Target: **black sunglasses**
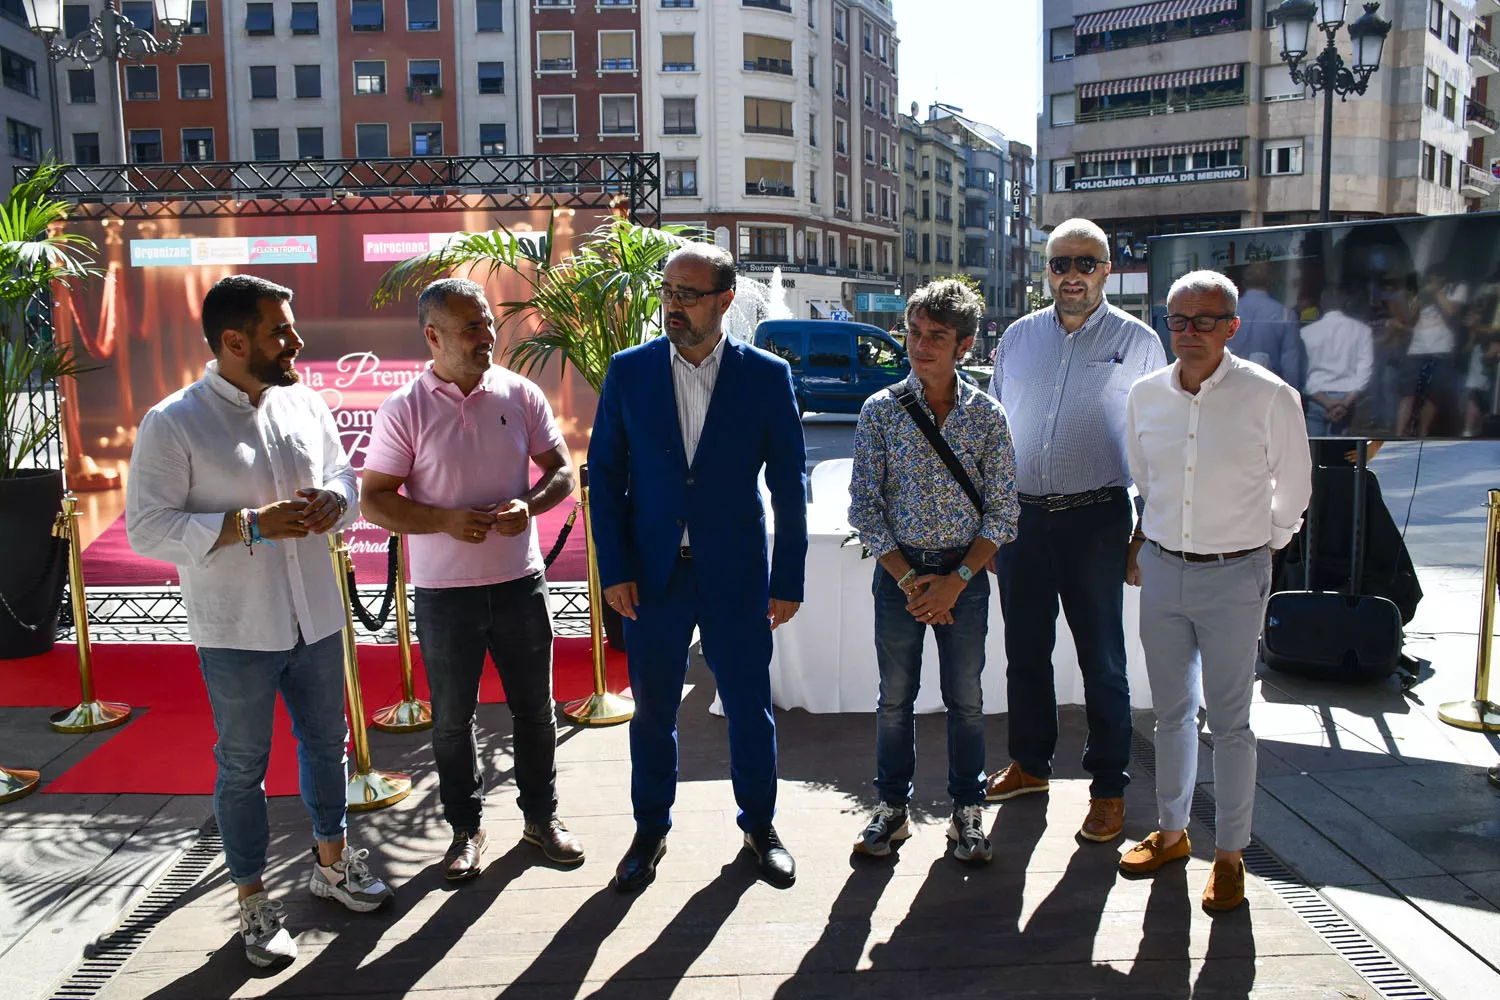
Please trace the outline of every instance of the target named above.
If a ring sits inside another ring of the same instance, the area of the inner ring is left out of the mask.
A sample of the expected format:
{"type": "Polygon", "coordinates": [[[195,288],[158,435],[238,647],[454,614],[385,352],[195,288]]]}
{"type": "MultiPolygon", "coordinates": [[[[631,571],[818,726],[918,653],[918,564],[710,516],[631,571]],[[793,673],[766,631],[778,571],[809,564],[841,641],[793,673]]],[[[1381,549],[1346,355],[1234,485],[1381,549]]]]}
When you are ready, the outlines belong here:
{"type": "Polygon", "coordinates": [[[1109,260],[1101,260],[1092,256],[1084,255],[1082,256],[1057,256],[1049,259],[1048,265],[1053,274],[1060,276],[1066,275],[1071,267],[1075,267],[1078,272],[1083,275],[1092,275],[1100,264],[1107,264],[1109,260]]]}

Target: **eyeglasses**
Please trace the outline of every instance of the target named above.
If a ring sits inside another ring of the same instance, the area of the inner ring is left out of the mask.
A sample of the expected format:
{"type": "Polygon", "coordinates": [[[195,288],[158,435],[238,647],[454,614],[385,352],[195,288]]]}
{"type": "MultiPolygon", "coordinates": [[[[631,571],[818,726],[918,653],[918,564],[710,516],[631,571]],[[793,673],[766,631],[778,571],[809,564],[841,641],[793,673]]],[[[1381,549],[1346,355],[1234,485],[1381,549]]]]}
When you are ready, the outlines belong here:
{"type": "Polygon", "coordinates": [[[1188,316],[1181,314],[1170,314],[1165,317],[1166,326],[1170,332],[1181,332],[1185,331],[1190,322],[1196,332],[1205,333],[1211,332],[1220,322],[1235,318],[1235,314],[1223,315],[1206,315],[1188,316]]]}
{"type": "Polygon", "coordinates": [[[668,305],[674,301],[683,306],[691,307],[695,305],[705,296],[720,294],[730,289],[724,288],[719,288],[706,291],[700,291],[688,289],[675,289],[668,286],[662,286],[659,291],[659,295],[663,304],[668,305]]]}
{"type": "Polygon", "coordinates": [[[1092,256],[1060,256],[1049,258],[1048,265],[1053,274],[1060,276],[1066,275],[1073,266],[1081,275],[1092,275],[1100,264],[1108,264],[1108,260],[1102,260],[1092,256]]]}

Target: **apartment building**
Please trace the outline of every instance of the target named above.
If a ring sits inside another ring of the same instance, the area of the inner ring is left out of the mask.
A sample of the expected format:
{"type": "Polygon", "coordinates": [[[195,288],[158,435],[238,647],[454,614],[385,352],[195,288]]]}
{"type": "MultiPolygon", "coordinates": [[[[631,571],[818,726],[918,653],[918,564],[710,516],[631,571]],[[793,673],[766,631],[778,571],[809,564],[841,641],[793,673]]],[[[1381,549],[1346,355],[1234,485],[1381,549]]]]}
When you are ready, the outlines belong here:
{"type": "Polygon", "coordinates": [[[52,113],[52,82],[43,45],[29,30],[22,0],[0,0],[0,115],[5,125],[5,148],[0,154],[0,198],[11,189],[15,166],[37,162],[55,143],[52,113]]]}
{"type": "MultiPolygon", "coordinates": [[[[1115,0],[1044,0],[1044,116],[1039,139],[1047,186],[1043,227],[1075,215],[1096,219],[1109,233],[1116,265],[1110,291],[1126,308],[1141,309],[1145,292],[1144,260],[1150,235],[1315,221],[1318,217],[1321,165],[1322,101],[1296,82],[1280,58],[1280,34],[1270,15],[1281,0],[1195,0],[1127,5],[1115,0]]],[[[1335,106],[1331,212],[1336,219],[1462,212],[1473,206],[1483,178],[1476,139],[1494,130],[1494,116],[1484,104],[1486,66],[1470,52],[1490,53],[1488,18],[1481,19],[1474,0],[1384,0],[1378,13],[1393,23],[1379,71],[1370,78],[1368,92],[1335,106]]],[[[1341,30],[1340,45],[1348,59],[1348,38],[1341,30]]],[[[1494,0],[1476,0],[1487,11],[1494,0]]]]}

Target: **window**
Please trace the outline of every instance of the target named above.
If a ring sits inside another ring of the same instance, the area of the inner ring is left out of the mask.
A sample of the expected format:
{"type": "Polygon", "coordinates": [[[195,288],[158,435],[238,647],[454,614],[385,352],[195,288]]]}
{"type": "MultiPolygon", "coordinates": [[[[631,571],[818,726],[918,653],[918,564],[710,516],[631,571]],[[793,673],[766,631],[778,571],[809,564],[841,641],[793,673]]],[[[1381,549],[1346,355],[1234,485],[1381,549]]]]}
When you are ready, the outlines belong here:
{"type": "Polygon", "coordinates": [[[835,118],[835,152],[840,155],[848,156],[848,124],[846,120],[835,118]]]}
{"type": "Polygon", "coordinates": [[[252,99],[276,99],[278,95],[276,66],[250,66],[250,95],[252,99]]]}
{"type": "Polygon", "coordinates": [[[212,95],[210,66],[205,64],[193,64],[178,66],[178,75],[179,95],[181,99],[210,99],[212,95]]]}
{"type": "Polygon", "coordinates": [[[355,156],[361,158],[376,158],[389,156],[388,126],[382,122],[378,124],[356,124],[355,140],[356,144],[355,156]]]}
{"type": "Polygon", "coordinates": [[[834,18],[834,36],[837,41],[846,41],[848,36],[848,13],[846,8],[839,7],[835,7],[834,18]]]}
{"type": "Polygon", "coordinates": [[[499,95],[505,93],[505,75],[503,62],[479,62],[478,67],[478,92],[482,95],[499,95]]]}
{"type": "Polygon", "coordinates": [[[915,230],[907,229],[904,235],[904,247],[905,257],[909,259],[915,260],[917,256],[917,235],[915,230]]]}
{"type": "Polygon", "coordinates": [[[1053,127],[1068,126],[1074,124],[1075,116],[1076,101],[1074,91],[1065,93],[1052,95],[1050,99],[1051,115],[1051,123],[1053,127]]]}
{"type": "Polygon", "coordinates": [[[1442,0],[1430,0],[1429,9],[1428,30],[1435,36],[1441,38],[1443,32],[1445,11],[1442,0]]]}
{"type": "Polygon", "coordinates": [[[274,11],[272,3],[257,2],[246,4],[245,31],[250,36],[271,36],[275,34],[274,11]]]}
{"type": "Polygon", "coordinates": [[[807,123],[807,142],[810,147],[815,148],[819,147],[819,136],[817,126],[818,121],[816,112],[809,112],[807,123]]]}
{"type": "Polygon", "coordinates": [[[661,71],[666,72],[690,72],[696,70],[695,57],[695,36],[691,34],[665,34],[661,36],[662,58],[661,71]]]}
{"type": "Polygon", "coordinates": [[[153,0],[126,0],[120,4],[120,12],[136,27],[147,32],[153,32],[155,27],[155,10],[153,0]]]}
{"type": "Polygon", "coordinates": [[[818,204],[819,200],[818,193],[819,189],[818,180],[818,171],[814,168],[809,168],[808,175],[807,191],[809,200],[811,204],[818,204]]]}
{"type": "MultiPolygon", "coordinates": [[[[814,90],[818,89],[817,57],[816,54],[809,54],[808,61],[808,84],[809,88],[814,90]]],[[[812,9],[810,5],[809,10],[812,9]]]]}
{"type": "Polygon", "coordinates": [[[1438,110],[1440,80],[1438,74],[1431,70],[1427,70],[1425,76],[1424,105],[1434,111],[1438,110]]]}
{"type": "Polygon", "coordinates": [[[190,35],[208,35],[208,13],[206,0],[192,0],[189,13],[189,22],[183,34],[190,35]]]}
{"type": "MultiPolygon", "coordinates": [[[[848,212],[849,207],[849,179],[847,174],[835,173],[835,209],[848,212]]],[[[831,251],[830,257],[834,256],[831,251]]]]}
{"type": "Polygon", "coordinates": [[[9,50],[0,48],[0,77],[5,87],[33,97],[38,97],[36,65],[34,61],[9,50]]]}
{"type": "MultiPolygon", "coordinates": [[[[808,356],[807,363],[809,367],[849,368],[853,362],[847,334],[815,332],[808,335],[808,356]]],[[[856,262],[852,258],[849,262],[851,267],[855,266],[856,262]]]]}
{"type": "Polygon", "coordinates": [[[383,0],[351,0],[351,28],[355,31],[384,31],[384,19],[383,0]]]}
{"type": "Polygon", "coordinates": [[[788,261],[787,250],[787,229],[779,226],[742,226],[739,230],[740,254],[742,258],[763,261],[788,261]]]}
{"type": "Polygon", "coordinates": [[[181,132],[183,162],[198,162],[214,160],[214,133],[212,128],[184,128],[181,132]]]}
{"type": "Polygon", "coordinates": [[[126,95],[128,100],[159,100],[158,69],[153,65],[127,65],[125,69],[126,95]]]}
{"type": "Polygon", "coordinates": [[[1075,52],[1074,44],[1075,38],[1072,26],[1066,26],[1052,29],[1050,33],[1050,61],[1059,61],[1073,59],[1075,52]]]}
{"type": "Polygon", "coordinates": [[[1306,95],[1305,85],[1293,81],[1289,65],[1283,64],[1265,66],[1262,70],[1262,102],[1274,102],[1305,99],[1306,95]]]}
{"type": "Polygon", "coordinates": [[[6,125],[8,149],[11,156],[17,159],[32,162],[39,161],[41,157],[43,138],[41,129],[27,123],[7,118],[6,125]]]}
{"type": "Polygon", "coordinates": [[[862,105],[867,109],[874,110],[875,106],[874,93],[874,80],[872,76],[868,74],[862,74],[862,105]]]}
{"type": "MultiPolygon", "coordinates": [[[[503,23],[503,7],[502,0],[476,0],[476,28],[478,32],[500,32],[504,30],[503,23]]],[[[485,127],[481,126],[481,133],[485,127]]]]}
{"type": "Polygon", "coordinates": [[[1447,31],[1446,44],[1452,52],[1458,53],[1461,47],[1460,43],[1462,35],[1461,21],[1456,14],[1449,12],[1447,18],[1447,31]]]}
{"type": "Polygon", "coordinates": [[[280,130],[276,128],[257,128],[252,130],[252,146],[254,159],[258,161],[274,161],[281,159],[280,146],[280,130]]]}
{"type": "Polygon", "coordinates": [[[891,167],[891,142],[890,137],[884,134],[879,134],[880,166],[888,171],[891,167]]]}
{"type": "Polygon", "coordinates": [[[636,96],[632,95],[603,95],[600,99],[600,132],[604,135],[638,135],[638,128],[636,112],[636,96]]]}
{"type": "Polygon", "coordinates": [[[324,144],[323,129],[319,127],[299,127],[297,131],[298,159],[322,159],[324,155],[324,144]]]}
{"type": "Polygon", "coordinates": [[[1420,175],[1422,179],[1430,182],[1435,180],[1436,148],[1430,144],[1423,142],[1421,146],[1420,175]]]}
{"type": "Polygon", "coordinates": [[[744,128],[747,133],[768,134],[786,136],[793,136],[792,104],[788,102],[747,96],[744,100],[744,128]]]}
{"type": "Polygon", "coordinates": [[[158,163],[163,162],[161,131],[157,129],[134,129],[129,131],[130,161],[134,163],[158,163]]]}
{"type": "Polygon", "coordinates": [[[414,123],[410,126],[411,138],[411,155],[416,156],[438,156],[443,154],[442,133],[442,123],[414,123]]]}
{"type": "Polygon", "coordinates": [[[743,68],[747,71],[775,73],[789,76],[793,74],[792,61],[792,44],[791,40],[746,33],[743,37],[743,68]]]}
{"type": "Polygon", "coordinates": [[[439,27],[439,17],[437,0],[406,0],[407,24],[407,31],[436,31],[439,27]]]}
{"type": "Polygon", "coordinates": [[[827,238],[826,249],[827,247],[827,263],[829,267],[837,269],[839,265],[839,243],[836,235],[830,234],[827,238]]]}
{"type": "Polygon", "coordinates": [[[813,266],[820,266],[820,248],[822,241],[821,230],[809,229],[806,232],[806,263],[813,266]]]}
{"type": "Polygon", "coordinates": [[[574,96],[544,96],[539,98],[539,131],[542,136],[571,136],[576,135],[574,96]]]}
{"type": "Polygon", "coordinates": [[[835,61],[833,65],[834,67],[834,92],[836,97],[840,99],[847,99],[847,68],[845,64],[840,62],[835,61]]]}
{"type": "Polygon", "coordinates": [[[599,41],[599,72],[624,72],[636,70],[635,47],[635,31],[600,31],[598,35],[599,41]]]}
{"type": "Polygon", "coordinates": [[[864,213],[866,216],[873,217],[877,214],[876,199],[876,186],[873,180],[864,180],[864,213]]]}
{"type": "Polygon", "coordinates": [[[698,195],[697,176],[697,159],[669,159],[665,161],[666,195],[685,197],[698,195]]]}
{"type": "MultiPolygon", "coordinates": [[[[88,4],[65,4],[63,8],[63,33],[69,40],[88,31],[92,13],[88,4]]],[[[98,135],[95,133],[80,133],[76,135],[98,135]]]]}
{"type": "Polygon", "coordinates": [[[890,118],[890,90],[887,84],[883,83],[879,83],[879,105],[878,110],[881,117],[890,118]]]}
{"type": "Polygon", "coordinates": [[[1453,155],[1446,151],[1440,153],[1439,160],[1438,183],[1445,188],[1453,188],[1454,160],[1453,155]]]}
{"type": "Polygon", "coordinates": [[[414,91],[430,91],[441,87],[441,61],[437,59],[417,59],[408,61],[408,89],[414,91]]]}
{"type": "Polygon", "coordinates": [[[96,81],[93,68],[87,69],[70,69],[67,74],[69,102],[75,104],[92,104],[96,102],[96,81]]]}
{"type": "Polygon", "coordinates": [[[1451,84],[1444,84],[1444,90],[1442,110],[1443,117],[1450,121],[1454,121],[1457,111],[1457,92],[1455,86],[1451,84]]]}
{"type": "Polygon", "coordinates": [[[98,133],[94,132],[73,133],[73,162],[77,164],[99,164],[101,160],[101,153],[98,133]]]}
{"type": "Polygon", "coordinates": [[[765,349],[795,367],[802,365],[802,357],[800,352],[801,342],[801,334],[793,332],[786,334],[768,334],[765,343],[765,349]],[[781,340],[774,339],[779,336],[781,340]]]}
{"type": "Polygon", "coordinates": [[[291,16],[290,27],[293,35],[316,35],[320,34],[319,8],[317,2],[293,2],[291,6],[291,16]]]}
{"type": "Polygon", "coordinates": [[[696,122],[696,99],[692,97],[668,97],[663,100],[664,123],[663,132],[669,135],[693,135],[697,133],[696,122]]]}
{"type": "Polygon", "coordinates": [[[747,158],[744,162],[745,184],[746,195],[780,197],[795,197],[794,182],[794,165],[791,161],[757,158],[747,158]]]}
{"type": "Polygon", "coordinates": [[[863,130],[863,138],[862,153],[864,162],[874,165],[876,156],[875,149],[875,134],[873,129],[866,126],[863,130]]]}
{"type": "Polygon", "coordinates": [[[874,55],[873,40],[873,25],[868,19],[861,19],[861,39],[863,52],[874,55]]]}
{"type": "Polygon", "coordinates": [[[355,80],[354,91],[355,95],[382,94],[386,93],[386,63],[382,61],[355,61],[354,66],[354,76],[355,80]]]}
{"type": "Polygon", "coordinates": [[[573,72],[574,66],[573,32],[569,31],[537,32],[538,58],[537,66],[539,72],[573,72]]]}
{"type": "Polygon", "coordinates": [[[889,58],[888,36],[880,32],[877,36],[877,55],[881,62],[888,62],[889,58]]]}
{"type": "Polygon", "coordinates": [[[1301,174],[1303,170],[1303,142],[1298,140],[1294,142],[1269,142],[1263,145],[1263,158],[1262,171],[1264,175],[1269,176],[1288,174],[1301,174]]]}
{"type": "Polygon", "coordinates": [[[1076,179],[1076,164],[1074,160],[1067,159],[1052,161],[1053,175],[1052,191],[1059,192],[1073,190],[1076,179]]]}
{"type": "Polygon", "coordinates": [[[952,221],[952,200],[950,196],[946,195],[939,195],[937,199],[937,215],[936,217],[939,221],[948,222],[952,221]]]}
{"type": "Polygon", "coordinates": [[[506,152],[506,125],[502,123],[484,123],[479,126],[479,151],[481,156],[504,156],[506,152]]]}
{"type": "MultiPolygon", "coordinates": [[[[857,339],[859,362],[862,367],[871,368],[882,368],[895,371],[900,369],[902,360],[901,354],[888,340],[862,333],[857,339]]],[[[888,264],[890,244],[883,244],[888,264]]]]}

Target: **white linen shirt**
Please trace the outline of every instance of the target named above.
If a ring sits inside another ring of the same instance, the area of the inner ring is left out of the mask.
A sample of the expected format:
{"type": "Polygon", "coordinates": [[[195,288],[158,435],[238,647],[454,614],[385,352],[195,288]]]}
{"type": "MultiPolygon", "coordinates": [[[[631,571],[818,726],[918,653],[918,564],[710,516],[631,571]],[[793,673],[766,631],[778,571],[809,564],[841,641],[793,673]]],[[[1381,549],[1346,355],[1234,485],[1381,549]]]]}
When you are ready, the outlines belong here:
{"type": "Polygon", "coordinates": [[[1373,372],[1373,344],[1371,327],[1339,310],[1331,310],[1318,320],[1303,328],[1301,334],[1307,357],[1307,377],[1302,391],[1307,397],[1326,392],[1346,393],[1364,390],[1370,383],[1373,372]]]}
{"type": "MultiPolygon", "coordinates": [[[[687,464],[692,465],[720,370],[728,335],[721,333],[718,341],[708,356],[699,364],[695,366],[680,354],[675,343],[669,343],[669,358],[677,412],[687,464]]],[[[684,527],[681,544],[685,546],[689,544],[688,528],[684,527]]]]}
{"type": "Polygon", "coordinates": [[[359,517],[356,479],[329,409],[320,394],[302,385],[265,388],[258,405],[218,373],[216,361],[210,361],[200,380],[161,401],[146,414],[139,428],[129,469],[125,516],[129,543],[139,555],[177,564],[190,634],[195,646],[260,651],[290,650],[300,635],[309,645],[343,628],[345,617],[328,548],[330,532],[350,525],[359,517]],[[341,494],[349,504],[343,519],[328,533],[248,548],[237,541],[214,549],[227,512],[295,498],[299,488],[323,488],[341,494]]]}
{"type": "Polygon", "coordinates": [[[1297,392],[1267,369],[1225,352],[1223,360],[1194,396],[1181,387],[1178,362],[1139,380],[1131,388],[1127,402],[1127,444],[1130,469],[1143,501],[1142,529],[1147,538],[1166,548],[1202,554],[1224,554],[1269,545],[1274,549],[1285,546],[1298,529],[1311,495],[1311,457],[1301,403],[1297,392]]]}

